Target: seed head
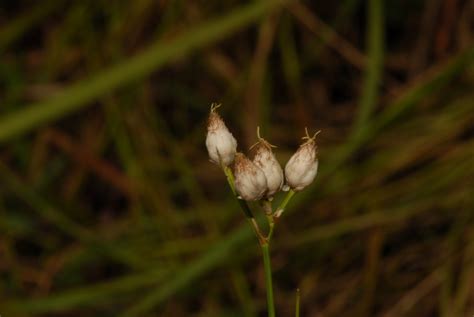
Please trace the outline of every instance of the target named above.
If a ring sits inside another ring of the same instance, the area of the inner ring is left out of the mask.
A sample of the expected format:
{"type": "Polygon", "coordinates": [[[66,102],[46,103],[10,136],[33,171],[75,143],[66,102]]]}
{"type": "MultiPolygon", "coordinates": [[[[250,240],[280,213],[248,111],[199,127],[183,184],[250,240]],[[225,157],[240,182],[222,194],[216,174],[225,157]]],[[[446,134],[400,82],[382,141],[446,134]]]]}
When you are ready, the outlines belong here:
{"type": "Polygon", "coordinates": [[[299,191],[311,184],[316,176],[318,168],[318,162],[316,148],[315,137],[320,131],[316,132],[312,137],[309,136],[306,128],[306,136],[302,138],[306,140],[289,160],[285,167],[285,175],[288,186],[295,191],[299,191]]]}
{"type": "Polygon", "coordinates": [[[261,199],[267,190],[267,180],[263,171],[242,153],[236,153],[235,157],[234,168],[235,185],[235,189],[242,199],[249,201],[257,200],[261,199]]]}
{"type": "Polygon", "coordinates": [[[274,194],[280,190],[284,182],[283,171],[272,150],[273,145],[264,139],[260,137],[259,126],[257,129],[257,133],[259,141],[251,147],[255,147],[255,155],[253,161],[253,163],[259,167],[263,172],[266,178],[267,182],[267,190],[265,196],[270,199],[274,194]]]}
{"type": "Polygon", "coordinates": [[[226,126],[223,120],[216,111],[220,104],[212,104],[209,116],[207,130],[206,145],[209,155],[211,161],[217,164],[225,166],[229,166],[234,160],[235,152],[236,154],[237,142],[226,126]]]}

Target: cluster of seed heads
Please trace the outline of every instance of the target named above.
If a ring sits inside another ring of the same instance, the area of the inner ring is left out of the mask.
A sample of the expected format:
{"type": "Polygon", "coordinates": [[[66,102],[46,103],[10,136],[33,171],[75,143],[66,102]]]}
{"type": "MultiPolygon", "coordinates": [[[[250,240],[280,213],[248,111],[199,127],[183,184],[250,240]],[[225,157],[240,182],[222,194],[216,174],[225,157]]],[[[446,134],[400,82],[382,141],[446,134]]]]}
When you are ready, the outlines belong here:
{"type": "Polygon", "coordinates": [[[272,150],[274,146],[260,136],[259,129],[257,128],[258,142],[250,148],[255,148],[255,155],[252,161],[244,154],[237,151],[237,142],[226,126],[223,120],[216,110],[221,105],[213,104],[211,107],[207,130],[206,144],[211,161],[224,167],[232,167],[235,180],[235,189],[240,198],[248,201],[252,201],[264,199],[271,200],[275,194],[281,190],[287,190],[300,191],[311,183],[315,179],[318,168],[317,148],[315,138],[319,131],[310,137],[306,129],[306,134],[303,138],[304,142],[288,161],[283,171],[272,150]]]}

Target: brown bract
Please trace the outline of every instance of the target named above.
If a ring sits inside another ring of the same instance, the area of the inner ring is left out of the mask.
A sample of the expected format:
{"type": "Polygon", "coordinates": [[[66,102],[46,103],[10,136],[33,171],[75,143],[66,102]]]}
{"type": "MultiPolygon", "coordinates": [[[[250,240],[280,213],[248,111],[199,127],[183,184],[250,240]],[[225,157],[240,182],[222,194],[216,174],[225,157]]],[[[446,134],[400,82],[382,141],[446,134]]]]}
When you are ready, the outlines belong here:
{"type": "Polygon", "coordinates": [[[241,153],[236,153],[234,163],[235,189],[242,199],[250,201],[260,199],[264,195],[267,190],[267,181],[263,171],[243,154],[241,153]]]}
{"type": "Polygon", "coordinates": [[[216,112],[212,110],[211,111],[208,118],[207,132],[215,132],[220,129],[226,127],[224,122],[220,115],[216,112]]]}

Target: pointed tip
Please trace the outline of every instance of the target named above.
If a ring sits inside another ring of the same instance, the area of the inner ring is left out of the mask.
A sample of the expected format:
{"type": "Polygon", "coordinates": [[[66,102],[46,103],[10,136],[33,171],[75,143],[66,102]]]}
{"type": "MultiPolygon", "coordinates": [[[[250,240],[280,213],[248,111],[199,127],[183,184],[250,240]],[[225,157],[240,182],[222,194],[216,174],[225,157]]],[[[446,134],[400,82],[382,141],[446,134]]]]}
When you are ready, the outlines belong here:
{"type": "Polygon", "coordinates": [[[214,102],[212,103],[211,104],[211,108],[210,112],[213,113],[220,107],[221,107],[222,104],[220,103],[214,102]]]}
{"type": "Polygon", "coordinates": [[[302,139],[306,141],[303,145],[313,141],[315,140],[316,136],[320,134],[321,132],[321,130],[316,131],[313,135],[312,138],[309,134],[307,127],[305,127],[305,134],[306,134],[302,139]]]}
{"type": "Polygon", "coordinates": [[[250,150],[256,146],[257,145],[261,143],[267,147],[268,148],[276,148],[278,147],[270,143],[262,137],[261,138],[260,131],[260,126],[257,126],[257,137],[258,141],[249,148],[250,150]]]}

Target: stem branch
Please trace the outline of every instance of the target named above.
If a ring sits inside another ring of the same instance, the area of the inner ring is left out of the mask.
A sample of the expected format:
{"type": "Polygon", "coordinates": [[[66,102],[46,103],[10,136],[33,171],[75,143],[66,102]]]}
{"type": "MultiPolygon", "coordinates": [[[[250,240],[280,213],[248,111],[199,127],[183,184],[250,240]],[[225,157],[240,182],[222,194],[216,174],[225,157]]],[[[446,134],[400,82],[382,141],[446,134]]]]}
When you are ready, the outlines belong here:
{"type": "Polygon", "coordinates": [[[278,207],[275,212],[275,218],[279,218],[284,211],[287,205],[296,192],[291,189],[290,189],[284,199],[278,207]]]}
{"type": "Polygon", "coordinates": [[[231,169],[226,166],[221,166],[227,178],[228,183],[242,210],[247,220],[251,226],[254,232],[258,239],[260,244],[265,243],[266,239],[259,228],[258,224],[253,216],[252,212],[246,201],[238,198],[238,195],[235,189],[234,180],[234,176],[231,169]]]}

